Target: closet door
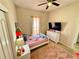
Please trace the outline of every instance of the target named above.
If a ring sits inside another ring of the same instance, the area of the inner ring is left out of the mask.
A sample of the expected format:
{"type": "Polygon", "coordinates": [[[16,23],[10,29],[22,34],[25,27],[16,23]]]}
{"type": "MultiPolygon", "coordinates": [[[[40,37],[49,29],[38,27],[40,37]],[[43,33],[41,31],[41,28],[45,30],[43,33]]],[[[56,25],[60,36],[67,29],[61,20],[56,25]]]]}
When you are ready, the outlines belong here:
{"type": "MultiPolygon", "coordinates": [[[[0,59],[5,59],[5,56],[2,48],[1,41],[0,42],[0,59]]],[[[0,38],[0,40],[1,40],[1,39],[0,38]]]]}
{"type": "Polygon", "coordinates": [[[7,26],[5,17],[4,13],[0,11],[0,42],[2,50],[4,57],[2,58],[9,59],[13,59],[12,48],[11,50],[11,45],[9,39],[10,41],[9,36],[7,26]]]}

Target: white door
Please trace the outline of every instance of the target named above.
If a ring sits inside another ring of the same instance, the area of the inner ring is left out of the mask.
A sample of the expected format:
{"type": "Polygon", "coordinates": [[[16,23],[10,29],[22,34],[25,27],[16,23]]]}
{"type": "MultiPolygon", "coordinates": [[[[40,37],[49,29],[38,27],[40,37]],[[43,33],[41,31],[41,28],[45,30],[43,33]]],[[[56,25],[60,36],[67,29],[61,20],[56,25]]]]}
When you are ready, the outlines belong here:
{"type": "Polygon", "coordinates": [[[1,59],[13,59],[12,49],[11,46],[10,42],[9,35],[6,22],[5,16],[3,12],[1,10],[0,12],[0,51],[1,49],[0,53],[1,51],[0,58],[1,59]],[[2,56],[1,57],[1,55],[2,55],[2,56]]]}
{"type": "MultiPolygon", "coordinates": [[[[0,42],[0,59],[5,59],[5,56],[2,48],[1,41],[0,42]]],[[[0,38],[0,40],[1,40],[1,39],[0,38]]]]}

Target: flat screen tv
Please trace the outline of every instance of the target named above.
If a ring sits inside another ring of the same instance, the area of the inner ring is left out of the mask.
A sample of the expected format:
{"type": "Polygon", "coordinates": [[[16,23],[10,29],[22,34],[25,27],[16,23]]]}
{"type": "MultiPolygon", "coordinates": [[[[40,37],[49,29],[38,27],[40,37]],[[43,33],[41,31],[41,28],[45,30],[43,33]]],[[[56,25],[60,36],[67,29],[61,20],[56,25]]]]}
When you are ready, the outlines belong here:
{"type": "Polygon", "coordinates": [[[52,23],[50,21],[49,23],[49,29],[51,29],[61,31],[61,22],[54,22],[54,27],[52,27],[52,23]]]}
{"type": "Polygon", "coordinates": [[[52,28],[55,30],[61,31],[61,22],[55,22],[55,26],[52,28]]]}

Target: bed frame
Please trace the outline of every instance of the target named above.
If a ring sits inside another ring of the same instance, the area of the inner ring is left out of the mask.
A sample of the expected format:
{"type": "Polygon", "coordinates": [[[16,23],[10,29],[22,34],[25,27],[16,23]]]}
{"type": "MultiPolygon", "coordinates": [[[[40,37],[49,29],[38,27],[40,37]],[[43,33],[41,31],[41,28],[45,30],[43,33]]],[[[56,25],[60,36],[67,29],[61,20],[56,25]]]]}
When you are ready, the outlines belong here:
{"type": "Polygon", "coordinates": [[[49,43],[49,38],[47,41],[35,46],[30,48],[30,50],[32,50],[41,46],[49,43]]]}

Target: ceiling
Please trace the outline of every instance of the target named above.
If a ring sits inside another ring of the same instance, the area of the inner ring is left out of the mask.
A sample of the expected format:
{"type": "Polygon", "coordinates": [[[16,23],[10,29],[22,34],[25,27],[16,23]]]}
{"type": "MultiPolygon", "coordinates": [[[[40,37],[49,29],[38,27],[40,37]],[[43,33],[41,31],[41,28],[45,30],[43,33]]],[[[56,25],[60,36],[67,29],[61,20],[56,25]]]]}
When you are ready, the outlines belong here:
{"type": "Polygon", "coordinates": [[[46,5],[39,6],[37,5],[44,2],[48,2],[45,0],[13,0],[16,5],[23,8],[27,8],[40,11],[49,11],[62,7],[70,4],[79,0],[57,0],[56,2],[60,3],[60,6],[55,6],[53,5],[48,8],[48,10],[46,10],[46,5]]]}

